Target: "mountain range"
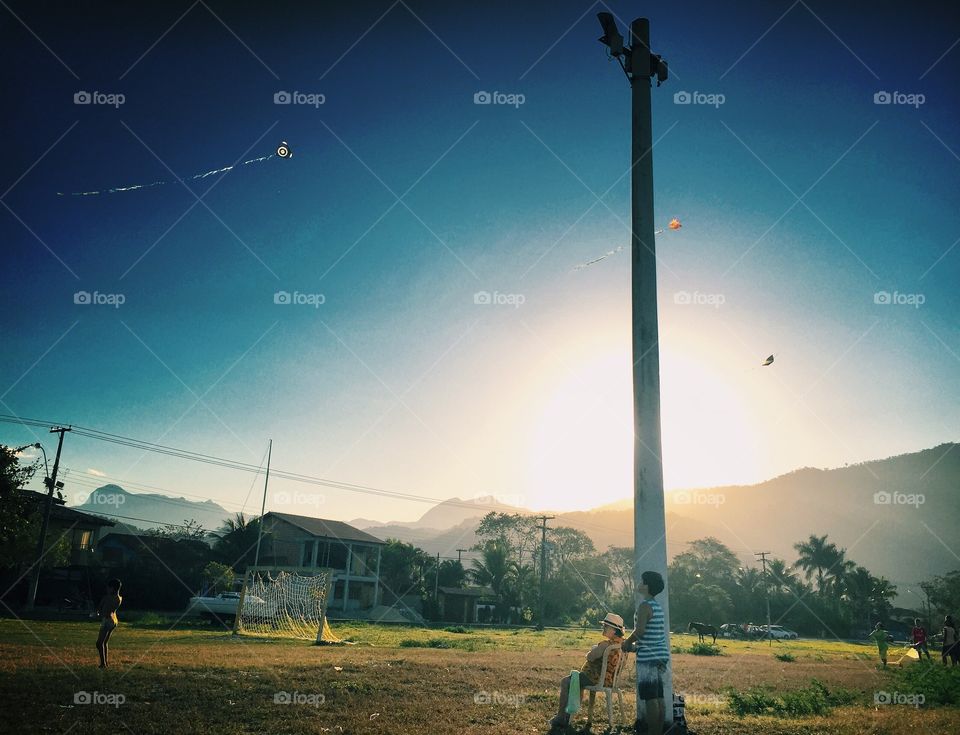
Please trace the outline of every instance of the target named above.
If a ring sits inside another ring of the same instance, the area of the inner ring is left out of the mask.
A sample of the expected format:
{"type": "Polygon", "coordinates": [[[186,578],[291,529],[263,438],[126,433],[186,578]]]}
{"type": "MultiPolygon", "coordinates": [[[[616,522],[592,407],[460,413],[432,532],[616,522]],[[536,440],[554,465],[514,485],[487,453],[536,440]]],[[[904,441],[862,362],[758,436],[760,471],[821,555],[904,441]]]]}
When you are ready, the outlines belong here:
{"type": "MultiPolygon", "coordinates": [[[[690,541],[712,535],[730,547],[745,564],[755,565],[754,552],[766,551],[791,563],[797,558],[793,545],[811,535],[828,535],[830,541],[847,550],[847,557],[896,583],[904,595],[922,580],[960,567],[960,452],[957,443],[946,443],[930,449],[833,469],[802,468],[754,485],[737,485],[668,492],[665,499],[668,557],[684,551],[690,541]]],[[[477,542],[476,529],[481,518],[490,511],[533,514],[489,496],[467,500],[452,498],[430,508],[416,521],[383,523],[357,517],[348,523],[382,539],[394,538],[414,544],[431,554],[453,556],[466,549],[465,561],[477,554],[468,550],[477,542]]],[[[232,514],[213,501],[201,502],[155,494],[131,493],[112,483],[96,489],[78,509],[144,528],[193,519],[206,529],[217,529],[232,514]]],[[[549,525],[574,527],[590,536],[598,550],[633,544],[633,501],[631,497],[586,511],[555,513],[549,525]]]]}
{"type": "Polygon", "coordinates": [[[182,524],[187,520],[194,520],[204,529],[215,530],[232,514],[212,500],[196,501],[151,493],[132,493],[115,484],[108,484],[93,490],[82,505],[74,506],[77,510],[103,516],[118,524],[113,531],[123,533],[138,529],[152,529],[168,524],[182,524]]]}
{"type": "MultiPolygon", "coordinates": [[[[729,546],[745,564],[756,565],[754,552],[767,551],[792,563],[797,558],[793,545],[813,535],[828,535],[830,541],[847,550],[847,557],[898,584],[902,595],[922,580],[960,567],[960,452],[956,443],[946,443],[930,449],[833,469],[803,468],[754,485],[740,485],[669,492],[665,499],[668,557],[686,550],[688,542],[711,535],[729,546]]],[[[524,509],[494,508],[488,499],[480,498],[474,507],[457,499],[435,506],[417,522],[378,524],[365,529],[381,538],[395,538],[416,544],[429,553],[451,556],[459,549],[469,549],[477,540],[475,531],[480,518],[488,511],[531,513],[524,509]],[[447,525],[430,527],[441,517],[447,525]]],[[[633,502],[628,498],[587,511],[553,514],[552,526],[571,526],[589,535],[598,550],[633,544],[633,502]]]]}

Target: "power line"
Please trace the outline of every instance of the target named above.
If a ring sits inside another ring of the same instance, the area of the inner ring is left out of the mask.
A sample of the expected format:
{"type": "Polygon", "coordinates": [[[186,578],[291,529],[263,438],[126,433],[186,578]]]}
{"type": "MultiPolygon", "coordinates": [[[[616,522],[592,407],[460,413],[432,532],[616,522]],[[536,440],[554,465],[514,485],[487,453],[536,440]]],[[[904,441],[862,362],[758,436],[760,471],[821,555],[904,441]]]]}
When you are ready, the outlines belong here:
{"type": "MultiPolygon", "coordinates": [[[[154,443],[83,426],[73,425],[73,434],[131,448],[256,474],[262,471],[262,463],[258,466],[230,459],[154,443]]],[[[479,510],[478,504],[465,501],[447,500],[406,492],[387,490],[366,485],[317,477],[283,470],[271,469],[271,473],[274,477],[300,483],[383,497],[435,505],[442,503],[449,506],[479,510]]],[[[38,419],[24,418],[0,413],[0,423],[7,423],[46,428],[53,424],[38,419]]],[[[619,533],[623,530],[587,522],[577,519],[576,523],[584,528],[619,533]]],[[[684,546],[680,543],[667,541],[667,545],[684,546]]]]}

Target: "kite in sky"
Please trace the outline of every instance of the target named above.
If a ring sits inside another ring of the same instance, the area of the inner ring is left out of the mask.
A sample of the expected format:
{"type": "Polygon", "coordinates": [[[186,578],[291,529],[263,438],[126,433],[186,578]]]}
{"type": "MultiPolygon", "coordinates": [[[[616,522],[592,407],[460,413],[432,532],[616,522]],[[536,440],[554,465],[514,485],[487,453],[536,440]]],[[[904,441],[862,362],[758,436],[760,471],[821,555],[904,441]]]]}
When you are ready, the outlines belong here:
{"type": "Polygon", "coordinates": [[[771,354],[762,362],[761,366],[767,366],[771,365],[774,361],[774,356],[775,355],[771,354]]]}
{"type": "MultiPolygon", "coordinates": [[[[573,270],[581,270],[587,267],[603,260],[624,250],[625,246],[621,245],[616,248],[605,253],[601,256],[575,266],[573,270]]],[[[679,230],[682,226],[681,222],[676,218],[672,218],[666,228],[673,231],[679,230]]],[[[666,229],[659,229],[653,234],[658,235],[664,233],[666,229]]]]}
{"type": "MultiPolygon", "coordinates": [[[[214,175],[230,171],[237,167],[264,162],[275,157],[282,158],[292,158],[293,153],[287,141],[282,141],[278,146],[275,153],[247,160],[240,163],[215,169],[188,177],[183,181],[199,180],[214,175]]],[[[106,189],[65,193],[57,191],[57,196],[90,196],[133,191],[171,183],[170,181],[158,180],[151,183],[114,187],[106,189]]]]}

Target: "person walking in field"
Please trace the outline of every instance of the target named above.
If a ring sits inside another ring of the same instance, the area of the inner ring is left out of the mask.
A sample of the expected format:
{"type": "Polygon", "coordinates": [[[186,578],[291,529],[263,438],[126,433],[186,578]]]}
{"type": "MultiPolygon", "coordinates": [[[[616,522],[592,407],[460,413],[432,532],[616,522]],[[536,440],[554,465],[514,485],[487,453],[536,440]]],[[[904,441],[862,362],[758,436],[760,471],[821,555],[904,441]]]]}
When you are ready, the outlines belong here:
{"type": "Polygon", "coordinates": [[[95,613],[102,620],[96,644],[100,661],[99,668],[108,668],[108,641],[118,624],[118,620],[116,612],[122,602],[120,591],[122,586],[120,580],[114,578],[107,582],[107,591],[102,597],[95,613]]]}
{"type": "Polygon", "coordinates": [[[951,615],[946,615],[942,630],[943,642],[941,656],[943,665],[946,666],[948,658],[952,661],[952,666],[957,666],[960,661],[960,639],[958,639],[958,631],[951,615]]]}
{"type": "Polygon", "coordinates": [[[635,615],[635,629],[625,641],[623,650],[636,651],[637,697],[638,715],[643,702],[646,728],[638,718],[634,728],[636,732],[645,732],[649,735],[661,735],[665,720],[665,709],[663,687],[663,676],[669,661],[669,650],[667,646],[663,610],[655,596],[664,590],[665,584],[661,575],[654,571],[644,571],[638,586],[639,597],[635,615]]]}
{"type": "MultiPolygon", "coordinates": [[[[568,706],[571,693],[571,680],[574,673],[578,673],[577,697],[579,698],[582,687],[593,686],[599,683],[604,652],[610,645],[622,643],[624,634],[624,622],[621,616],[611,612],[601,621],[603,640],[594,645],[586,655],[586,660],[578,672],[573,672],[562,679],[560,687],[560,700],[557,715],[550,720],[551,728],[565,728],[569,726],[570,710],[568,706]]],[[[611,679],[619,661],[620,651],[612,651],[608,657],[605,686],[611,679]]]]}
{"type": "Polygon", "coordinates": [[[880,659],[884,668],[887,666],[887,654],[889,642],[893,640],[892,636],[887,632],[881,622],[877,622],[874,630],[870,633],[868,637],[876,642],[878,649],[880,659]]]}
{"type": "Polygon", "coordinates": [[[924,627],[920,626],[920,618],[914,618],[914,626],[912,630],[913,646],[918,654],[918,658],[922,660],[922,654],[926,654],[928,661],[932,661],[927,644],[927,635],[924,627]]]}

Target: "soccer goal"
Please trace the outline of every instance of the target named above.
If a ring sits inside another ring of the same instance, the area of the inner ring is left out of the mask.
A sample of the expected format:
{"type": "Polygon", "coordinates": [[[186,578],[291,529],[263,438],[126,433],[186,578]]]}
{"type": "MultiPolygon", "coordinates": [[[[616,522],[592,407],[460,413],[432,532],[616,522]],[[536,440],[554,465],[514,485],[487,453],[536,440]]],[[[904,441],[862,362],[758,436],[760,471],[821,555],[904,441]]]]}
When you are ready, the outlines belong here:
{"type": "Polygon", "coordinates": [[[234,633],[287,637],[314,640],[319,644],[342,642],[332,633],[325,617],[332,584],[333,569],[304,570],[296,568],[252,567],[247,571],[235,618],[234,633]]]}

